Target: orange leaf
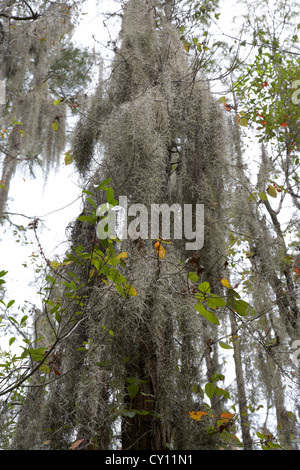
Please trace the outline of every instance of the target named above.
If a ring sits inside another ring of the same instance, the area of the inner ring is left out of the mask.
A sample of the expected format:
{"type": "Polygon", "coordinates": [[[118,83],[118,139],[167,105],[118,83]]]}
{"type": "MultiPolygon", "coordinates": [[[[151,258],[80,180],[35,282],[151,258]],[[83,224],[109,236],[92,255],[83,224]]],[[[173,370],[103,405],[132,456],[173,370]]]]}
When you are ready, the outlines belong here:
{"type": "Polygon", "coordinates": [[[220,418],[223,419],[232,419],[234,416],[234,414],[226,412],[225,412],[221,414],[220,418]]]}
{"type": "Polygon", "coordinates": [[[285,122],[281,124],[282,127],[286,127],[287,125],[287,123],[285,122]]]}
{"type": "MultiPolygon", "coordinates": [[[[191,418],[195,420],[200,421],[203,415],[209,415],[205,412],[201,411],[190,411],[189,414],[191,418]]],[[[214,417],[213,414],[212,416],[214,417]]]]}
{"type": "Polygon", "coordinates": [[[164,258],[166,254],[166,250],[165,249],[161,244],[159,241],[157,241],[154,246],[158,255],[159,255],[159,257],[163,259],[164,258]]]}
{"type": "Polygon", "coordinates": [[[72,444],[71,449],[74,450],[75,450],[80,443],[84,441],[84,439],[81,439],[76,441],[72,444]]]}
{"type": "Polygon", "coordinates": [[[230,111],[231,109],[231,105],[230,105],[226,102],[225,101],[224,106],[225,110],[230,111]]]}

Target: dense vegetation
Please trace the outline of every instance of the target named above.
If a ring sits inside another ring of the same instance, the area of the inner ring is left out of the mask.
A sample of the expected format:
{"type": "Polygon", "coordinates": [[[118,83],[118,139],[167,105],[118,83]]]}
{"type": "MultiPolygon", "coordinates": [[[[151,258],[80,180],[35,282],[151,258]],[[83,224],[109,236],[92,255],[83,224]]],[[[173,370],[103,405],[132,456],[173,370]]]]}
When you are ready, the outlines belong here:
{"type": "Polygon", "coordinates": [[[294,4],[264,1],[245,3],[242,29],[230,37],[221,31],[222,8],[216,0],[179,2],[151,0],[128,0],[121,9],[106,16],[106,24],[115,16],[121,19],[120,34],[106,45],[114,54],[108,76],[98,53],[78,48],[72,43],[72,32],[81,16],[80,2],[6,1],[0,9],[1,58],[0,79],[6,89],[5,102],[1,104],[1,144],[0,219],[3,228],[21,234],[33,231],[39,256],[37,267],[43,278],[41,303],[29,312],[15,310],[14,293],[5,290],[5,279],[10,266],[0,266],[0,300],[2,335],[10,347],[1,350],[0,389],[0,445],[2,449],[180,450],[259,449],[297,449],[299,444],[299,360],[300,330],[299,307],[300,248],[299,201],[299,59],[298,34],[300,17],[294,4]],[[60,171],[58,161],[76,168],[84,202],[81,213],[68,228],[68,248],[63,258],[48,259],[39,240],[39,219],[33,217],[26,228],[15,225],[7,196],[17,164],[43,165],[46,182],[49,172],[60,171]],[[174,208],[167,233],[162,220],[156,232],[150,232],[150,216],[154,204],[174,208]],[[124,236],[124,219],[118,219],[118,233],[109,234],[109,220],[126,196],[128,203],[128,236],[124,236]],[[175,237],[176,213],[182,207],[185,220],[190,206],[200,208],[189,231],[186,225],[182,236],[175,237]],[[86,94],[96,61],[99,75],[92,94],[86,94]],[[203,246],[189,249],[196,232],[204,235],[203,246]],[[68,127],[76,117],[76,126],[68,127]]]}

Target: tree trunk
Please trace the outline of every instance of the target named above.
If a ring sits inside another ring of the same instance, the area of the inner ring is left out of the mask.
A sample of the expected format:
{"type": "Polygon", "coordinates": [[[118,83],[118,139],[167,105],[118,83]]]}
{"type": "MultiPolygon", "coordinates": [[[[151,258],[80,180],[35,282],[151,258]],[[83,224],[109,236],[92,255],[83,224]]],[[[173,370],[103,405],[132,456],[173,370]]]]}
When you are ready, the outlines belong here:
{"type": "Polygon", "coordinates": [[[231,321],[232,335],[234,339],[233,343],[234,353],[234,359],[236,375],[237,388],[240,420],[242,436],[242,440],[244,445],[244,450],[252,450],[252,440],[250,432],[250,425],[248,413],[246,403],[247,405],[246,391],[244,378],[242,364],[242,359],[240,343],[240,338],[238,338],[237,326],[235,318],[234,313],[231,313],[230,318],[231,321]]]}

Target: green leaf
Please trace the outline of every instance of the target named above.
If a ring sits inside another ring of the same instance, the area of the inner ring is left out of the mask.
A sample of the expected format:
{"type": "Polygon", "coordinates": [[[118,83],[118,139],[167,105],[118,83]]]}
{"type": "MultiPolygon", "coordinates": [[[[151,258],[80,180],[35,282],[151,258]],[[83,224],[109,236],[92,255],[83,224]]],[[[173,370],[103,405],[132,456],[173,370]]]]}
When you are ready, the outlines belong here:
{"type": "Polygon", "coordinates": [[[209,293],[210,291],[210,284],[208,282],[204,282],[202,283],[198,286],[198,288],[199,290],[204,293],[209,293]]]}
{"type": "Polygon", "coordinates": [[[50,373],[50,367],[46,364],[42,364],[39,369],[41,370],[41,372],[48,374],[50,373]]]}
{"type": "Polygon", "coordinates": [[[40,361],[44,358],[45,350],[45,348],[41,348],[33,349],[35,348],[30,348],[29,351],[31,357],[33,361],[39,362],[40,361]]]}
{"type": "Polygon", "coordinates": [[[140,388],[138,383],[136,381],[135,383],[129,384],[127,387],[127,389],[130,399],[133,399],[138,393],[140,388]]]}
{"type": "Polygon", "coordinates": [[[55,316],[56,321],[59,323],[61,323],[62,318],[61,317],[60,313],[56,311],[55,316]]]}
{"type": "Polygon", "coordinates": [[[220,341],[219,344],[220,347],[224,349],[232,349],[234,348],[226,343],[224,343],[220,341]]]}
{"type": "Polygon", "coordinates": [[[107,179],[101,183],[99,184],[101,185],[96,186],[96,189],[100,189],[98,190],[104,189],[108,189],[106,188],[105,188],[107,184],[111,182],[112,180],[113,179],[109,178],[107,179]]]}
{"type": "Polygon", "coordinates": [[[55,279],[49,275],[47,275],[46,278],[46,280],[52,284],[55,284],[55,279]]]}
{"type": "Polygon", "coordinates": [[[223,374],[215,373],[213,374],[212,374],[211,378],[211,382],[214,382],[220,380],[225,380],[225,376],[223,374]]]}
{"type": "Polygon", "coordinates": [[[215,309],[221,307],[225,307],[226,305],[226,301],[222,298],[219,296],[215,294],[209,294],[211,295],[207,298],[206,299],[207,304],[212,308],[215,309]]]}
{"type": "Polygon", "coordinates": [[[230,399],[230,394],[225,390],[221,388],[217,387],[216,388],[215,392],[217,396],[221,396],[223,395],[225,399],[230,399]]]}
{"type": "Polygon", "coordinates": [[[94,196],[96,195],[92,192],[87,190],[83,190],[82,193],[85,194],[93,196],[94,196]]]}
{"type": "Polygon", "coordinates": [[[268,186],[267,191],[267,192],[271,197],[276,198],[277,198],[277,192],[275,188],[273,187],[275,186],[270,186],[272,185],[268,186]]]}
{"type": "Polygon", "coordinates": [[[53,121],[52,123],[52,127],[54,131],[58,131],[58,122],[57,121],[53,121]]]}
{"type": "Polygon", "coordinates": [[[255,312],[253,308],[246,302],[242,300],[235,300],[235,309],[237,313],[241,316],[245,316],[249,314],[255,314],[255,312]]]}
{"type": "Polygon", "coordinates": [[[60,104],[62,100],[60,99],[58,99],[54,101],[53,104],[54,105],[59,105],[60,104]]]}
{"type": "Polygon", "coordinates": [[[261,439],[268,439],[266,438],[268,437],[263,434],[259,432],[256,432],[257,437],[261,439]]]}
{"type": "Polygon", "coordinates": [[[114,197],[113,199],[114,192],[112,187],[110,187],[106,190],[107,192],[107,201],[109,204],[113,201],[114,197]]]}
{"type": "Polygon", "coordinates": [[[93,224],[96,224],[97,220],[97,217],[85,216],[80,216],[76,219],[79,221],[86,222],[93,224]]]}
{"type": "Polygon", "coordinates": [[[13,338],[10,338],[9,342],[9,346],[10,346],[15,342],[16,338],[15,337],[11,337],[13,338]]]}
{"type": "MultiPolygon", "coordinates": [[[[127,281],[127,279],[118,272],[117,269],[113,268],[110,268],[109,271],[109,275],[107,275],[107,278],[113,282],[116,283],[126,283],[127,281]]],[[[125,289],[125,286],[124,287],[125,289]]]]}
{"type": "Polygon", "coordinates": [[[124,416],[126,416],[132,418],[136,415],[136,412],[134,411],[125,411],[121,414],[124,416]]]}
{"type": "Polygon", "coordinates": [[[197,282],[199,280],[199,276],[195,273],[193,272],[189,272],[188,275],[189,279],[193,282],[197,282]]]}
{"type": "Polygon", "coordinates": [[[196,310],[210,322],[214,324],[219,325],[219,320],[214,313],[210,312],[211,311],[206,310],[202,303],[198,303],[194,306],[196,310]]]}
{"type": "Polygon", "coordinates": [[[215,391],[215,387],[214,387],[213,383],[208,382],[205,386],[205,392],[209,399],[212,399],[213,396],[215,391]]]}
{"type": "Polygon", "coordinates": [[[26,322],[26,321],[28,318],[28,316],[26,315],[24,316],[23,316],[20,322],[20,326],[21,325],[26,322]]]}
{"type": "Polygon", "coordinates": [[[123,298],[126,298],[126,296],[123,289],[122,285],[118,284],[115,284],[115,288],[123,298]]]}
{"type": "Polygon", "coordinates": [[[10,300],[12,301],[9,301],[7,305],[7,309],[11,307],[15,302],[15,300],[10,300]]]}
{"type": "MultiPolygon", "coordinates": [[[[97,363],[98,366],[103,367],[110,366],[112,362],[109,360],[107,361],[101,361],[97,363]]],[[[85,349],[84,347],[83,349],[85,349]]]]}
{"type": "Polygon", "coordinates": [[[134,411],[136,414],[141,415],[149,415],[150,411],[144,410],[131,410],[134,411]]]}
{"type": "Polygon", "coordinates": [[[94,200],[93,200],[90,198],[85,199],[92,205],[93,205],[94,208],[97,209],[97,205],[94,200]]]}
{"type": "Polygon", "coordinates": [[[8,318],[17,325],[18,325],[18,322],[17,321],[14,317],[10,316],[8,318]]]}
{"type": "Polygon", "coordinates": [[[258,194],[261,200],[267,200],[267,196],[265,192],[259,192],[258,194]]]}
{"type": "Polygon", "coordinates": [[[274,448],[278,448],[283,449],[283,447],[279,444],[271,442],[268,442],[268,444],[269,448],[274,449],[274,448]]]}

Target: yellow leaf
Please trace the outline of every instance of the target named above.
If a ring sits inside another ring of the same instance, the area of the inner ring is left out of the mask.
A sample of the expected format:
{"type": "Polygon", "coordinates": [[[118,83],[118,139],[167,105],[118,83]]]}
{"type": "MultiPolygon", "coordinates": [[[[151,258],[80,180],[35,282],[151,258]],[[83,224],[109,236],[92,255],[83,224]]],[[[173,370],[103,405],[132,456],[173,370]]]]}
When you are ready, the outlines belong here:
{"type": "Polygon", "coordinates": [[[60,267],[60,263],[59,263],[56,261],[51,261],[50,264],[52,269],[56,269],[60,267]]]}
{"type": "Polygon", "coordinates": [[[126,252],[122,252],[118,254],[116,258],[117,258],[117,260],[123,259],[128,257],[128,253],[126,252]]]}
{"type": "Polygon", "coordinates": [[[58,129],[58,125],[57,121],[53,121],[52,123],[52,127],[54,131],[57,131],[58,129]]]}
{"type": "Polygon", "coordinates": [[[221,282],[223,286],[229,289],[231,288],[231,287],[228,280],[224,279],[222,279],[221,282]]]}
{"type": "Polygon", "coordinates": [[[89,273],[89,278],[92,278],[94,274],[95,270],[96,269],[92,268],[89,273]]]}
{"type": "Polygon", "coordinates": [[[243,117],[239,120],[239,124],[242,126],[247,127],[248,125],[248,119],[244,117],[243,117]]]}
{"type": "Polygon", "coordinates": [[[132,286],[128,284],[124,284],[124,288],[128,295],[133,296],[137,296],[137,292],[135,288],[132,286]]]}
{"type": "Polygon", "coordinates": [[[73,157],[71,153],[69,152],[71,151],[69,151],[65,153],[65,157],[64,162],[65,160],[65,165],[68,165],[72,163],[73,161],[73,157]]]}
{"type": "Polygon", "coordinates": [[[185,48],[186,52],[190,52],[189,51],[190,46],[186,43],[184,43],[184,50],[185,48]]]}

